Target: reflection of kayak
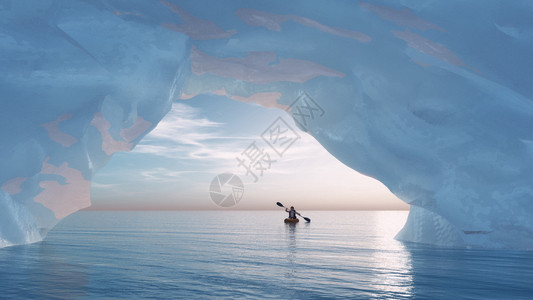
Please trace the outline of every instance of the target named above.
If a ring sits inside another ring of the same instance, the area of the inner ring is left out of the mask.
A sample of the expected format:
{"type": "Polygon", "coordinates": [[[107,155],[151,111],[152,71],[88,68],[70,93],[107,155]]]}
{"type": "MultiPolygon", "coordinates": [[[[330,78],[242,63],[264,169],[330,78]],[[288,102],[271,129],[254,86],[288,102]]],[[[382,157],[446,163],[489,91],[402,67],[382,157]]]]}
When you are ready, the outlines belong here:
{"type": "Polygon", "coordinates": [[[287,218],[283,221],[286,223],[298,223],[299,221],[300,220],[296,218],[296,219],[287,218]]]}

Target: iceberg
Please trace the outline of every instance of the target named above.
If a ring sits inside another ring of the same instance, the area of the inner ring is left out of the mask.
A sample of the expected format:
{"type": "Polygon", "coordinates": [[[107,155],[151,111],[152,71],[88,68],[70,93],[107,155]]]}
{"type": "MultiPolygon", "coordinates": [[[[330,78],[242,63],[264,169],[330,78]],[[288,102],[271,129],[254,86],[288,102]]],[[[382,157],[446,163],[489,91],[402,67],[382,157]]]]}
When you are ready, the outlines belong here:
{"type": "Polygon", "coordinates": [[[90,205],[90,181],[93,173],[104,165],[116,151],[130,151],[138,141],[153,128],[169,110],[176,93],[189,73],[188,53],[190,46],[187,37],[146,21],[132,12],[121,12],[124,5],[130,10],[149,14],[154,5],[143,1],[127,1],[112,3],[68,1],[3,1],[0,5],[0,45],[0,88],[2,92],[0,115],[2,144],[0,148],[1,158],[0,189],[0,247],[38,241],[63,217],[90,205]]]}
{"type": "Polygon", "coordinates": [[[533,6],[529,1],[466,3],[462,1],[329,1],[271,1],[267,3],[234,1],[208,1],[74,0],[0,1],[0,108],[0,155],[0,247],[38,241],[63,217],[90,205],[90,177],[118,151],[129,151],[167,114],[173,101],[212,92],[236,100],[288,111],[302,130],[314,136],[325,148],[347,166],[379,180],[411,207],[407,224],[397,236],[398,240],[453,247],[533,248],[533,85],[531,17],[533,6]]]}

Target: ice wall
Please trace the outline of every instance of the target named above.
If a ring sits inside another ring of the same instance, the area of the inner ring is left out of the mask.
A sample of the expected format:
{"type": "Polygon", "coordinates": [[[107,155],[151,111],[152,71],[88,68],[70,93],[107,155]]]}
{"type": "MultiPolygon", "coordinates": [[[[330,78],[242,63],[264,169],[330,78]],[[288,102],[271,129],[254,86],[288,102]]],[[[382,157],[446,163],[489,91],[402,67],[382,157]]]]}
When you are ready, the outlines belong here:
{"type": "Polygon", "coordinates": [[[162,7],[158,10],[150,1],[18,1],[0,1],[0,138],[0,246],[38,241],[63,217],[90,205],[90,182],[93,172],[105,164],[114,152],[130,150],[170,109],[171,102],[189,72],[187,56],[190,47],[186,36],[163,28],[149,18],[155,14],[160,21],[174,16],[162,7]]]}
{"type": "MultiPolygon", "coordinates": [[[[461,1],[340,1],[332,2],[304,1],[285,5],[273,3],[259,7],[237,4],[229,8],[218,8],[221,16],[235,15],[241,23],[227,17],[211,18],[217,23],[226,25],[223,41],[194,41],[191,56],[191,74],[181,98],[190,98],[196,94],[208,92],[226,95],[236,100],[289,110],[300,124],[337,158],[357,171],[378,179],[401,199],[412,206],[408,222],[397,238],[401,240],[448,246],[533,248],[533,192],[532,188],[533,122],[533,67],[532,3],[525,1],[515,1],[504,4],[500,1],[465,2],[461,1]],[[297,101],[301,95],[311,99],[307,108],[297,101]]],[[[193,11],[195,6],[184,2],[180,9],[193,11]]]]}
{"type": "Polygon", "coordinates": [[[301,126],[342,162],[358,171],[378,179],[412,208],[407,224],[397,237],[402,240],[450,246],[533,248],[533,170],[533,67],[532,5],[530,1],[358,1],[124,1],[112,0],[76,1],[7,1],[0,2],[0,71],[1,109],[0,238],[0,245],[36,241],[61,218],[90,204],[88,190],[92,172],[102,166],[115,151],[128,151],[165,115],[172,99],[190,99],[199,93],[212,93],[289,111],[301,126]],[[307,107],[296,99],[306,99],[307,107]]]}

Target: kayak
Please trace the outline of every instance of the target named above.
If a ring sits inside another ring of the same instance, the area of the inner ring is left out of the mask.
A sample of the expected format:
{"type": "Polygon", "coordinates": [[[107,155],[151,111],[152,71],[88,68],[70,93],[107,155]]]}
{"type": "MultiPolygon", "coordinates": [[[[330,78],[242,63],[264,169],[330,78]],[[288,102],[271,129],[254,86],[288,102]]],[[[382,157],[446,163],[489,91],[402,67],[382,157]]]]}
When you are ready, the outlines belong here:
{"type": "Polygon", "coordinates": [[[298,223],[299,221],[300,220],[296,218],[296,219],[287,218],[283,221],[286,223],[298,223]]]}

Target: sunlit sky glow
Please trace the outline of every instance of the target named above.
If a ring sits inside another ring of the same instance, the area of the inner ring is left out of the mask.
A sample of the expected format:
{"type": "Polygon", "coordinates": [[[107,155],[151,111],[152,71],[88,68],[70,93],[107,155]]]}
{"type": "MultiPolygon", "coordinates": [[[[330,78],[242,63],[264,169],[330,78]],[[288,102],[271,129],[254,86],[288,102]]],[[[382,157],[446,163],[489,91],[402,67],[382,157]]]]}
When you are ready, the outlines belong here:
{"type": "Polygon", "coordinates": [[[176,102],[169,113],[159,124],[132,152],[115,154],[109,163],[94,176],[91,194],[94,209],[220,209],[210,198],[209,189],[211,181],[217,174],[228,172],[238,175],[243,181],[245,188],[244,195],[239,204],[231,209],[276,209],[275,202],[279,201],[303,210],[339,210],[343,209],[382,210],[408,209],[407,205],[397,198],[381,183],[371,178],[364,176],[345,166],[330,154],[311,136],[299,130],[286,112],[276,109],[268,109],[255,104],[240,103],[217,95],[201,95],[189,100],[176,102]],[[261,138],[261,134],[279,117],[286,121],[301,136],[280,158],[261,138]],[[273,163],[256,182],[236,160],[252,142],[272,156],[273,163]]]}

